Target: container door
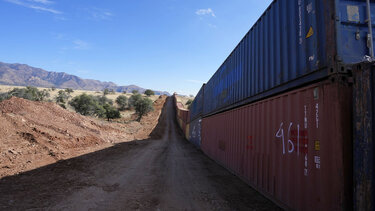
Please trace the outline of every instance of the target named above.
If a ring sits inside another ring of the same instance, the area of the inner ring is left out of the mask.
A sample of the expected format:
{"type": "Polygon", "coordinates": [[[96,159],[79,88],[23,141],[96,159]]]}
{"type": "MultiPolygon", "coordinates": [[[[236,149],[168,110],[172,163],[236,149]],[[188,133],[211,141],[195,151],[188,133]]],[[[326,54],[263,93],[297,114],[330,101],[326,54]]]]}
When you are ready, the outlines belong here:
{"type": "MultiPolygon", "coordinates": [[[[337,38],[337,50],[338,58],[339,62],[346,64],[351,64],[358,63],[364,61],[365,56],[369,56],[368,33],[367,13],[366,0],[350,0],[352,1],[344,0],[336,0],[336,4],[337,38]]],[[[375,0],[371,0],[371,15],[373,30],[374,32],[375,20],[375,0]]]]}

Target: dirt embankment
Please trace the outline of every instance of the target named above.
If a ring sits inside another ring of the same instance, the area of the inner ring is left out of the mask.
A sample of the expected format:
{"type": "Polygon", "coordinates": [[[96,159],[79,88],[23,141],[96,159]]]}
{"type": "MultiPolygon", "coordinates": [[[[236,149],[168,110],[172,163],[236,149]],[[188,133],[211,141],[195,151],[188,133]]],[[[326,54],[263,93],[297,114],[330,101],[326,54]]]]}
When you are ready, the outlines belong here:
{"type": "Polygon", "coordinates": [[[116,143],[130,141],[136,139],[147,139],[155,127],[166,99],[166,96],[162,96],[154,102],[154,111],[150,113],[139,122],[130,122],[125,124],[108,122],[89,117],[82,116],[76,113],[68,111],[53,103],[41,102],[34,102],[17,98],[13,98],[0,103],[0,178],[6,176],[12,175],[50,164],[62,159],[66,159],[108,147],[116,143]]]}

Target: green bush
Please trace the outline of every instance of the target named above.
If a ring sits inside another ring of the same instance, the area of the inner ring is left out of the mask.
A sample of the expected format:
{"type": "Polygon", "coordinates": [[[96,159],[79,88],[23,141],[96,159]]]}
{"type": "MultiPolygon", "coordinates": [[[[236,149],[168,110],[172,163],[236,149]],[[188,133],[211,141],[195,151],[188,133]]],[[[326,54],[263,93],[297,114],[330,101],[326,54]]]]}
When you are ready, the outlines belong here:
{"type": "Polygon", "coordinates": [[[65,91],[66,92],[69,94],[74,92],[74,90],[70,88],[66,88],[65,91]]]}
{"type": "Polygon", "coordinates": [[[95,96],[95,99],[100,103],[98,104],[103,105],[108,104],[113,105],[113,101],[110,99],[109,99],[104,95],[102,96],[95,96]]]}
{"type": "Polygon", "coordinates": [[[6,92],[6,97],[4,94],[5,99],[8,99],[13,96],[16,97],[22,98],[33,101],[43,101],[50,96],[49,92],[46,90],[39,90],[35,87],[31,87],[29,86],[25,88],[15,88],[7,93],[6,92]]]}
{"type": "Polygon", "coordinates": [[[136,103],[143,98],[142,97],[140,94],[136,94],[132,95],[129,99],[129,102],[128,103],[130,108],[135,108],[136,103]]]}
{"type": "Polygon", "coordinates": [[[109,94],[110,93],[109,88],[108,90],[107,88],[103,90],[103,94],[104,96],[109,94]]]}
{"type": "Polygon", "coordinates": [[[148,89],[143,93],[148,96],[155,95],[154,91],[153,91],[149,89],[148,89]]]}
{"type": "Polygon", "coordinates": [[[138,94],[140,92],[137,90],[132,90],[133,95],[134,94],[138,94]]]}
{"type": "Polygon", "coordinates": [[[111,105],[107,104],[106,103],[103,107],[105,111],[105,115],[108,121],[110,121],[110,119],[120,118],[121,116],[120,111],[115,108],[111,105]]]}
{"type": "Polygon", "coordinates": [[[63,90],[59,90],[58,93],[58,95],[56,97],[56,103],[61,104],[65,104],[70,97],[70,94],[67,92],[63,90]]]}
{"type": "Polygon", "coordinates": [[[119,107],[119,110],[123,111],[124,110],[125,110],[128,104],[128,98],[126,96],[122,95],[121,95],[116,98],[116,102],[119,107]]]}
{"type": "Polygon", "coordinates": [[[138,117],[137,121],[140,121],[142,117],[153,110],[153,101],[147,98],[142,98],[136,102],[135,105],[136,115],[137,113],[138,117]]]}
{"type": "Polygon", "coordinates": [[[115,108],[114,108],[112,104],[113,104],[112,100],[111,100],[104,96],[98,96],[88,95],[84,93],[80,95],[73,98],[69,103],[75,110],[77,112],[83,115],[88,116],[95,116],[101,118],[107,118],[108,120],[116,118],[120,118],[120,112],[115,108]]]}

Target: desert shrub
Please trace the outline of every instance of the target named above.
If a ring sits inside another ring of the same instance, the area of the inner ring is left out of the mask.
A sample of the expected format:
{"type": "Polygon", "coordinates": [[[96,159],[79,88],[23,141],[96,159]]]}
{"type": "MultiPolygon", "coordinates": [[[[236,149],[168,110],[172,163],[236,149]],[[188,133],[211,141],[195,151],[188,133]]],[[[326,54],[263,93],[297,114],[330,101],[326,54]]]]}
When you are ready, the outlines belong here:
{"type": "Polygon", "coordinates": [[[116,98],[116,102],[119,107],[119,110],[123,111],[124,110],[125,110],[128,104],[128,98],[126,96],[122,95],[121,95],[116,98]]]}
{"type": "Polygon", "coordinates": [[[111,105],[107,104],[106,103],[103,107],[105,111],[105,116],[109,122],[110,120],[111,119],[120,118],[121,116],[120,112],[116,108],[111,105]]]}
{"type": "Polygon", "coordinates": [[[65,91],[66,93],[70,94],[74,92],[74,90],[70,88],[66,88],[65,91]]]}
{"type": "Polygon", "coordinates": [[[143,93],[148,96],[155,95],[154,91],[153,91],[149,89],[148,89],[143,93]]]}
{"type": "Polygon", "coordinates": [[[0,102],[9,98],[8,95],[8,93],[0,93],[0,102]]]}
{"type": "Polygon", "coordinates": [[[102,105],[108,104],[113,105],[113,101],[105,96],[106,95],[101,95],[103,96],[95,96],[95,98],[101,106],[102,105]]]}
{"type": "Polygon", "coordinates": [[[108,90],[107,88],[103,90],[103,94],[104,96],[109,94],[110,93],[109,88],[108,90]]]}
{"type": "Polygon", "coordinates": [[[70,94],[67,92],[63,90],[59,90],[58,93],[58,95],[56,97],[56,103],[61,104],[59,103],[65,104],[70,97],[70,94]]]}
{"type": "Polygon", "coordinates": [[[105,112],[103,107],[100,105],[98,101],[94,96],[85,94],[81,94],[81,95],[74,97],[69,103],[75,110],[77,112],[83,115],[88,116],[92,116],[103,117],[105,112]]]}
{"type": "Polygon", "coordinates": [[[54,91],[56,90],[56,87],[52,86],[54,87],[51,87],[51,90],[54,91]]]}
{"type": "Polygon", "coordinates": [[[135,106],[138,101],[142,99],[142,96],[139,94],[135,94],[133,95],[129,98],[129,99],[128,103],[130,108],[135,108],[135,106]]]}
{"type": "Polygon", "coordinates": [[[55,99],[55,102],[63,108],[66,109],[66,105],[65,105],[69,98],[71,97],[69,93],[63,90],[59,90],[58,93],[58,94],[55,99]]]}
{"type": "Polygon", "coordinates": [[[132,90],[132,94],[138,94],[140,92],[137,90],[132,90]]]}
{"type": "Polygon", "coordinates": [[[113,104],[112,100],[111,100],[104,96],[98,96],[88,95],[84,93],[80,95],[73,98],[69,103],[75,110],[76,112],[86,116],[95,116],[101,118],[107,118],[108,120],[116,118],[120,118],[120,114],[118,110],[111,105],[113,104]]]}
{"type": "Polygon", "coordinates": [[[137,122],[138,121],[140,121],[142,117],[153,110],[153,101],[147,98],[141,98],[140,100],[136,101],[135,106],[136,113],[138,116],[137,122]]]}
{"type": "Polygon", "coordinates": [[[25,88],[15,88],[7,93],[7,98],[9,98],[13,96],[16,97],[22,98],[33,101],[43,101],[50,96],[49,92],[46,90],[39,90],[35,87],[31,87],[29,86],[25,88]]]}

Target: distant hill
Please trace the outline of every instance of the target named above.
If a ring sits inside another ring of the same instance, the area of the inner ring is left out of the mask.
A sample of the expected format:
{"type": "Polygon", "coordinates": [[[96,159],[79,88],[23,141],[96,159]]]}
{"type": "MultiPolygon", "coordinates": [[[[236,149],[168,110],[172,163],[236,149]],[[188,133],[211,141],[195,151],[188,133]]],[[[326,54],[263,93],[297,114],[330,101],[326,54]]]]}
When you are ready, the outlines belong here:
{"type": "MultiPolygon", "coordinates": [[[[12,64],[4,63],[0,62],[0,84],[4,85],[25,86],[29,86],[44,87],[48,88],[52,87],[61,88],[69,88],[81,90],[101,91],[105,89],[112,89],[118,92],[124,92],[122,91],[131,92],[136,89],[142,94],[146,89],[135,85],[123,86],[119,86],[112,82],[104,82],[96,80],[88,79],[83,79],[77,76],[68,74],[63,72],[50,72],[42,69],[29,66],[25,64],[12,64]]],[[[155,91],[154,89],[155,94],[160,95],[164,94],[167,95],[171,95],[167,92],[163,91],[155,91]]]]}

